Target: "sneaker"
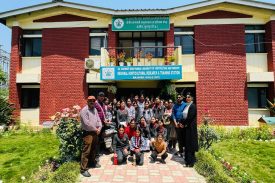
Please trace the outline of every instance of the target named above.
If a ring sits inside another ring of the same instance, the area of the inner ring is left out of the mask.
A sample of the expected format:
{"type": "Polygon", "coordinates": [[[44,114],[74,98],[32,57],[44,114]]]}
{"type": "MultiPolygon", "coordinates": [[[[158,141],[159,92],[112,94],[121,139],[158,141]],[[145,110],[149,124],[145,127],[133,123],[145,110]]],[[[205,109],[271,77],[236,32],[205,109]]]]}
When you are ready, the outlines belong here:
{"type": "Polygon", "coordinates": [[[85,177],[91,177],[91,175],[87,170],[83,172],[80,173],[85,177]]]}

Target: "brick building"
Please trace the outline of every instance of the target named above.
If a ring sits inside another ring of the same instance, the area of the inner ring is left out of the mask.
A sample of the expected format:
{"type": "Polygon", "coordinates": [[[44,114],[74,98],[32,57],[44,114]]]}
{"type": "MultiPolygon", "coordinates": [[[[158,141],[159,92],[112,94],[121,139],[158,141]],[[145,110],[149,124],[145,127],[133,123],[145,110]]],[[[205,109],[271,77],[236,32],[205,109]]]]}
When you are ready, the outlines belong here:
{"type": "Polygon", "coordinates": [[[0,22],[12,29],[12,41],[10,75],[10,101],[16,105],[15,115],[23,122],[29,122],[36,126],[47,119],[57,111],[76,104],[84,106],[86,97],[99,91],[107,91],[107,87],[114,86],[118,89],[117,97],[132,94],[142,91],[149,95],[157,95],[160,90],[159,81],[164,79],[170,81],[177,91],[185,93],[189,90],[195,95],[199,119],[204,110],[209,109],[217,124],[228,125],[255,126],[261,115],[270,116],[269,111],[265,109],[266,98],[273,100],[274,96],[275,44],[275,4],[244,0],[212,0],[168,9],[134,10],[116,10],[60,1],[56,1],[0,13],[0,22]],[[89,70],[84,67],[85,63],[90,63],[89,70]],[[175,65],[164,65],[173,60],[175,65]],[[130,66],[126,66],[126,61],[132,62],[130,66]]]}

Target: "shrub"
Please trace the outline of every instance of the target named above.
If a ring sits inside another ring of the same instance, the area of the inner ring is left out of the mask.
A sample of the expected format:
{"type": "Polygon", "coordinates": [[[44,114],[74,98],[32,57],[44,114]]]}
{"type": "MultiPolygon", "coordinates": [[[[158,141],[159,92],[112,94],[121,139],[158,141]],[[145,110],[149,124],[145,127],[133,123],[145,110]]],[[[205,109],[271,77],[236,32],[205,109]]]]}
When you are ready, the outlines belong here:
{"type": "Polygon", "coordinates": [[[81,140],[82,132],[79,122],[76,119],[72,118],[67,119],[63,118],[62,118],[58,127],[56,131],[57,136],[59,137],[60,143],[60,148],[59,146],[61,162],[65,162],[77,160],[80,158],[81,149],[82,145],[82,138],[81,140]]]}
{"type": "Polygon", "coordinates": [[[79,168],[79,163],[75,162],[68,162],[63,164],[52,174],[47,182],[48,183],[74,183],[76,182],[79,175],[80,167],[79,168]]]}
{"type": "Polygon", "coordinates": [[[208,182],[223,183],[233,183],[234,181],[232,178],[227,175],[226,174],[222,166],[219,162],[215,160],[215,157],[211,155],[208,151],[202,150],[196,153],[196,155],[197,161],[195,165],[195,168],[201,175],[205,176],[208,181],[208,182]]]}
{"type": "Polygon", "coordinates": [[[10,104],[6,98],[2,96],[0,96],[0,125],[2,124],[9,125],[11,123],[12,117],[12,113],[14,110],[14,108],[12,104],[10,104]]]}

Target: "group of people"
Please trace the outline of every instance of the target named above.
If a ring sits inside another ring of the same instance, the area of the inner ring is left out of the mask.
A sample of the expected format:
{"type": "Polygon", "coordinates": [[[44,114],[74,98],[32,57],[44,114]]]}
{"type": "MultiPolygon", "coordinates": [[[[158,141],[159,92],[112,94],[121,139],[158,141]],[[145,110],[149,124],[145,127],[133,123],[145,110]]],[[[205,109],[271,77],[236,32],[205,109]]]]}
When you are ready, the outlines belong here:
{"type": "Polygon", "coordinates": [[[161,163],[165,163],[165,160],[168,156],[167,152],[174,152],[176,148],[176,143],[178,143],[178,151],[174,154],[183,157],[184,152],[185,162],[186,166],[191,167],[195,164],[195,153],[198,149],[198,141],[196,117],[197,119],[196,107],[193,103],[193,97],[189,92],[185,97],[179,94],[175,103],[171,99],[167,100],[161,100],[158,96],[153,100],[142,95],[131,98],[123,99],[118,102],[115,98],[112,103],[102,92],[98,92],[97,100],[94,96],[89,96],[87,100],[87,105],[81,110],[80,115],[83,132],[83,146],[81,158],[81,171],[82,175],[87,177],[91,176],[88,171],[88,167],[100,167],[98,155],[101,150],[100,149],[106,131],[114,128],[116,133],[111,138],[111,145],[106,147],[109,151],[114,153],[114,159],[116,159],[118,164],[122,164],[127,163],[127,159],[129,155],[133,157],[133,163],[142,166],[144,161],[144,152],[151,152],[151,161],[152,163],[159,159],[161,163]]]}

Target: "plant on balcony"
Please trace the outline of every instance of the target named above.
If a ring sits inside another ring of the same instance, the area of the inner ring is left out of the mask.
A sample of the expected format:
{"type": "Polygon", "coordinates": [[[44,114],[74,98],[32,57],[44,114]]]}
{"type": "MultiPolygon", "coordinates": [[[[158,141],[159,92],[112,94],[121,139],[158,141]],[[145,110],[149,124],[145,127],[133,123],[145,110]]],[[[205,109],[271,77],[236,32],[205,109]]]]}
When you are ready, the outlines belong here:
{"type": "Polygon", "coordinates": [[[133,58],[132,57],[128,57],[126,60],[127,64],[127,66],[131,66],[133,61],[133,58]]]}
{"type": "Polygon", "coordinates": [[[125,64],[125,59],[126,53],[123,49],[118,55],[117,61],[118,60],[120,66],[124,66],[125,64]]]}
{"type": "Polygon", "coordinates": [[[151,63],[152,57],[153,59],[153,54],[151,52],[147,52],[145,56],[149,63],[150,61],[151,63]]]}
{"type": "Polygon", "coordinates": [[[117,92],[117,87],[113,85],[109,85],[107,88],[107,92],[111,93],[112,94],[116,94],[117,92]]]}
{"type": "Polygon", "coordinates": [[[176,58],[174,54],[167,56],[166,59],[165,65],[175,65],[175,62],[176,58]]]}
{"type": "Polygon", "coordinates": [[[138,61],[139,63],[142,56],[142,51],[138,51],[135,55],[135,58],[137,59],[137,63],[138,61]]]}
{"type": "Polygon", "coordinates": [[[109,60],[110,66],[114,66],[116,62],[116,57],[114,56],[110,56],[109,60]]]}

